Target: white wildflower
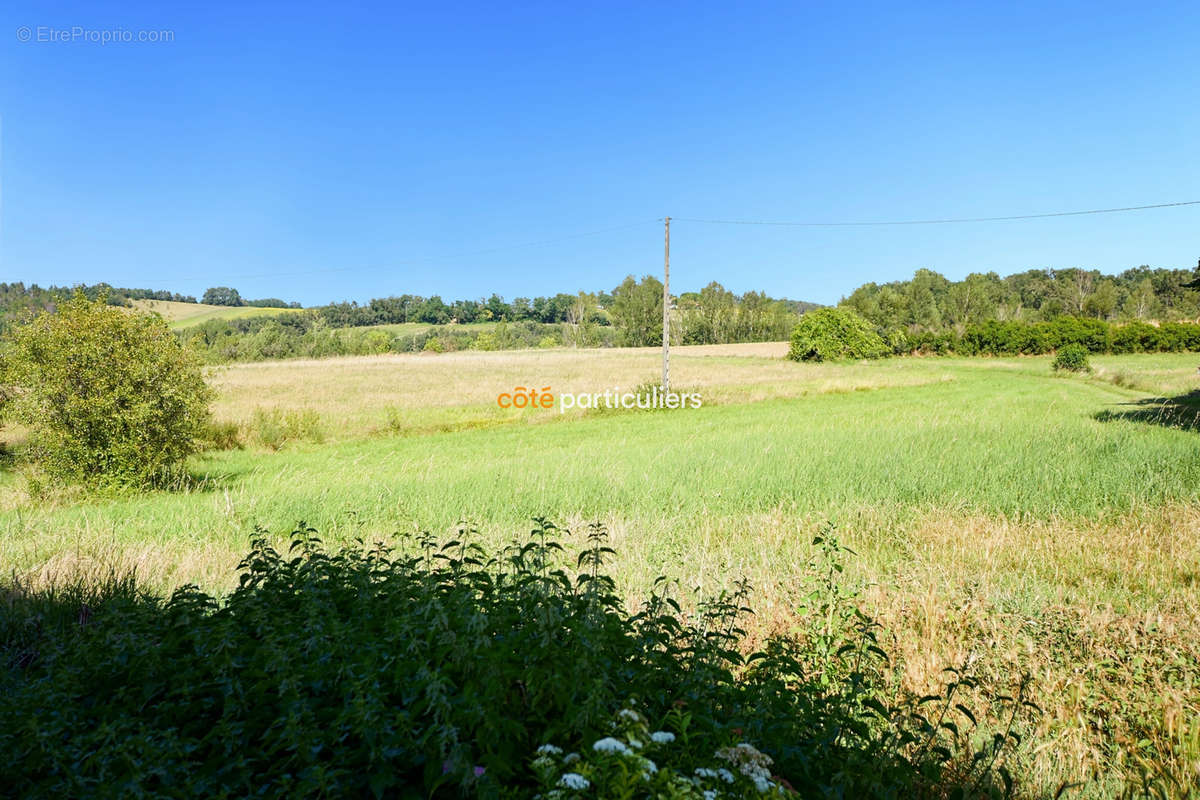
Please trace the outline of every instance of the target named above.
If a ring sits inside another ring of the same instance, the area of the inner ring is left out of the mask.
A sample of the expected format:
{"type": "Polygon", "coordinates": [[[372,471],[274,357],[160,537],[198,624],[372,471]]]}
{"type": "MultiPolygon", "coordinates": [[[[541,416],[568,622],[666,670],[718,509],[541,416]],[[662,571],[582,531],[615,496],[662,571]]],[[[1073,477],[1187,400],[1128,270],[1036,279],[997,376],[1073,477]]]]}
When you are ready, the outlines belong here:
{"type": "Polygon", "coordinates": [[[572,752],[563,757],[563,764],[568,765],[572,764],[580,760],[581,758],[580,754],[576,752],[572,752]]]}
{"type": "Polygon", "coordinates": [[[649,774],[654,775],[658,770],[657,765],[651,760],[647,758],[643,758],[641,762],[643,769],[649,774]]]}
{"type": "Polygon", "coordinates": [[[764,793],[770,790],[774,785],[772,781],[764,777],[756,775],[753,780],[757,789],[760,793],[764,793]]]}
{"type": "Polygon", "coordinates": [[[726,783],[730,784],[734,783],[735,779],[734,775],[728,770],[724,768],[717,769],[717,776],[726,783]]]}
{"type": "Polygon", "coordinates": [[[569,789],[580,791],[586,789],[590,786],[590,782],[583,776],[577,773],[565,773],[559,781],[559,785],[569,789]]]}
{"type": "Polygon", "coordinates": [[[640,723],[642,719],[641,715],[637,712],[631,709],[623,708],[617,714],[618,717],[636,723],[640,723]]]}
{"type": "Polygon", "coordinates": [[[704,778],[714,778],[718,777],[717,771],[707,768],[700,767],[695,769],[694,773],[697,777],[704,778]]]}
{"type": "Polygon", "coordinates": [[[703,800],[715,800],[718,796],[718,791],[714,789],[710,789],[703,792],[703,800]]]}
{"type": "Polygon", "coordinates": [[[552,744],[545,744],[537,748],[536,752],[541,755],[551,755],[556,756],[562,754],[562,749],[552,744]]]}
{"type": "Polygon", "coordinates": [[[661,744],[671,743],[675,740],[675,736],[673,733],[665,731],[656,731],[651,733],[650,737],[653,742],[661,744]]]}
{"type": "Polygon", "coordinates": [[[740,772],[753,780],[757,782],[760,778],[764,779],[770,777],[770,770],[760,764],[747,763],[740,766],[740,772]]]}
{"type": "Polygon", "coordinates": [[[637,749],[641,749],[643,746],[640,740],[631,737],[629,740],[629,744],[631,748],[637,749]]]}
{"type": "Polygon", "coordinates": [[[607,737],[594,743],[593,748],[595,751],[603,753],[615,753],[623,755],[627,755],[631,753],[629,747],[619,740],[612,737],[607,737]]]}

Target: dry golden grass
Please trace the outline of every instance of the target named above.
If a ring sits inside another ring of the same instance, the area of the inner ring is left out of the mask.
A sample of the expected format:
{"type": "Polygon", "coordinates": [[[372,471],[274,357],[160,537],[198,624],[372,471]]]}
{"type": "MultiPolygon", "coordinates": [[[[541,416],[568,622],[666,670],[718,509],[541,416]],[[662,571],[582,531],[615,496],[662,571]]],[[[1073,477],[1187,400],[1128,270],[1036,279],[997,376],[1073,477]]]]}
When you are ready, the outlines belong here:
{"type": "MultiPolygon", "coordinates": [[[[496,402],[498,394],[520,386],[539,389],[549,386],[556,392],[600,392],[620,386],[624,391],[661,377],[661,350],[654,348],[633,349],[545,350],[401,354],[240,364],[214,369],[210,380],[218,391],[214,418],[250,428],[256,409],[309,410],[319,415],[331,439],[353,438],[388,428],[437,430],[443,424],[451,426],[514,420],[512,413],[502,414],[496,402]]],[[[672,348],[672,386],[701,392],[706,404],[754,402],[767,399],[954,380],[946,362],[930,359],[922,363],[880,362],[857,364],[795,364],[782,360],[786,342],[672,348]]],[[[526,421],[547,421],[559,413],[526,415],[526,421]]]]}

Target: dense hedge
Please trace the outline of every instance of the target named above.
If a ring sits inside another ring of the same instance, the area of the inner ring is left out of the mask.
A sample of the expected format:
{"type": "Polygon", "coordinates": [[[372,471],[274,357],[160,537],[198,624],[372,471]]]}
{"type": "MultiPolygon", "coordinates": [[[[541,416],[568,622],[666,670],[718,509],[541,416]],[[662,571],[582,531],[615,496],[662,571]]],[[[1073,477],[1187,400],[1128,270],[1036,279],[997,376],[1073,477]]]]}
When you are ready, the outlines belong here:
{"type": "Polygon", "coordinates": [[[1200,324],[1173,322],[1156,326],[1141,322],[1112,323],[1090,318],[1061,317],[1047,322],[988,321],[967,326],[961,334],[952,330],[914,333],[894,332],[890,338],[895,354],[911,353],[977,355],[1037,355],[1051,353],[1067,345],[1076,344],[1083,346],[1089,353],[1124,354],[1128,353],[1200,351],[1200,324]]]}

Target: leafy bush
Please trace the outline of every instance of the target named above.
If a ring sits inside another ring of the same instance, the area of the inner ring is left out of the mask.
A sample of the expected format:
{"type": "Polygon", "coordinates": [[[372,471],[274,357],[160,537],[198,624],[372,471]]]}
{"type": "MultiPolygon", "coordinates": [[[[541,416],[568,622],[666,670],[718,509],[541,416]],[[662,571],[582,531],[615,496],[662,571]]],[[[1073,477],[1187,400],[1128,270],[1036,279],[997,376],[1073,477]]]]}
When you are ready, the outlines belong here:
{"type": "Polygon", "coordinates": [[[866,321],[853,312],[845,309],[831,308],[822,308],[805,313],[793,330],[788,358],[795,361],[823,361],[845,359],[879,358],[889,354],[891,349],[866,321]]]}
{"type": "Polygon", "coordinates": [[[893,355],[902,355],[912,351],[908,338],[904,331],[897,329],[893,329],[886,332],[883,337],[885,344],[889,349],[893,355]]]}
{"type": "Polygon", "coordinates": [[[239,587],[223,601],[186,586],[165,600],[141,593],[130,580],[44,593],[9,590],[0,624],[0,784],[21,797],[227,796],[528,797],[552,778],[562,797],[577,796],[561,765],[537,761],[555,748],[587,754],[587,779],[612,787],[625,763],[604,758],[634,746],[642,725],[675,741],[661,762],[666,773],[718,786],[704,770],[722,768],[810,796],[887,797],[1004,796],[1004,758],[1016,739],[1006,726],[987,739],[957,695],[968,681],[953,682],[941,696],[910,700],[892,690],[890,667],[871,620],[856,607],[856,597],[838,583],[843,551],[827,531],[815,540],[818,554],[809,567],[811,601],[794,634],[770,637],[749,657],[740,627],[746,588],[702,602],[687,614],[661,579],[638,610],[627,611],[601,567],[611,552],[603,528],[592,526],[570,572],[558,530],[540,519],[528,539],[491,556],[468,541],[469,530],[443,545],[423,534],[403,553],[379,546],[328,553],[310,528],[296,530],[288,554],[276,552],[261,531],[242,563],[239,587]],[[619,713],[637,691],[636,721],[619,713]],[[762,758],[737,746],[752,741],[762,758]],[[614,715],[634,725],[614,730],[614,715]]]}
{"type": "Polygon", "coordinates": [[[201,446],[207,427],[212,390],[205,383],[198,359],[181,345],[160,316],[131,313],[108,305],[103,298],[92,301],[79,291],[51,312],[45,312],[8,332],[3,367],[4,382],[14,387],[6,410],[30,428],[30,455],[53,481],[137,487],[164,483],[177,475],[184,459],[201,446]]]}
{"type": "Polygon", "coordinates": [[[1056,371],[1085,372],[1091,369],[1088,359],[1088,350],[1083,344],[1068,344],[1058,350],[1051,367],[1056,371]]]}
{"type": "Polygon", "coordinates": [[[472,349],[483,351],[494,351],[500,349],[496,338],[492,333],[484,332],[478,335],[472,344],[472,349]]]}

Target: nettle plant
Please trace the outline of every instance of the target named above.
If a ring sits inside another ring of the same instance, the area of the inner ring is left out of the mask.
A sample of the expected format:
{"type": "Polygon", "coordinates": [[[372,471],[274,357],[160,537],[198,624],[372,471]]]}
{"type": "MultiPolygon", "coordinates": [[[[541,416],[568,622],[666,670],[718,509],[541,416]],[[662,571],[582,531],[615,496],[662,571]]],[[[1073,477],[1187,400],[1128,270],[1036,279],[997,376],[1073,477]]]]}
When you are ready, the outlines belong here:
{"type": "Polygon", "coordinates": [[[627,609],[603,567],[613,553],[602,526],[590,526],[573,558],[566,550],[569,533],[539,519],[528,538],[491,555],[470,541],[470,529],[446,543],[422,534],[398,550],[360,545],[330,552],[303,524],[281,554],[261,532],[241,565],[240,586],[222,600],[187,586],[165,599],[143,593],[129,580],[36,593],[9,588],[0,622],[0,783],[21,796],[510,797],[660,797],[837,796],[863,798],[1005,797],[1014,791],[1005,764],[1018,740],[1012,728],[1025,705],[1020,698],[995,698],[1008,722],[985,730],[959,696],[974,683],[959,677],[938,695],[918,699],[899,692],[875,623],[860,611],[840,576],[846,551],[828,529],[818,536],[809,574],[811,593],[792,634],[772,636],[750,653],[741,624],[748,614],[746,585],[684,609],[671,582],[660,578],[639,608],[627,609]]]}

